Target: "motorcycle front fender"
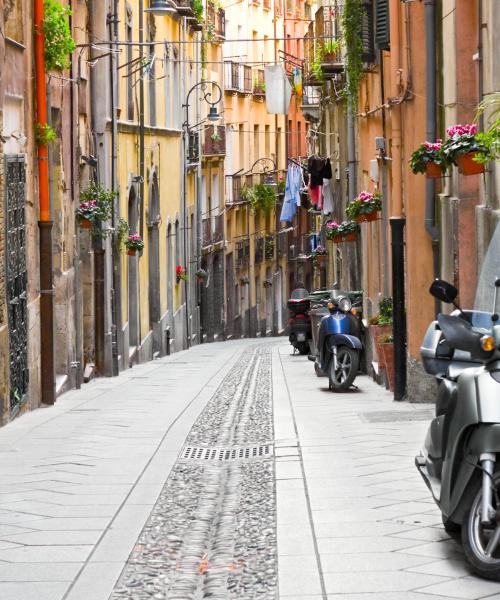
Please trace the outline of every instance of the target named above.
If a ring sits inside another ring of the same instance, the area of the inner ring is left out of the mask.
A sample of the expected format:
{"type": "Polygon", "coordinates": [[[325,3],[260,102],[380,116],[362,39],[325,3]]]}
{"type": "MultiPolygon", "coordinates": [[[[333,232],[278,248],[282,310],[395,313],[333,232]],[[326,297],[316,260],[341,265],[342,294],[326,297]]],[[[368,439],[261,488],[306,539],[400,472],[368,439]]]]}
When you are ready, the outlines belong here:
{"type": "Polygon", "coordinates": [[[343,345],[356,350],[361,350],[362,346],[361,342],[358,337],[352,335],[346,334],[335,334],[328,337],[327,342],[329,342],[329,347],[334,346],[339,346],[343,345]]]}

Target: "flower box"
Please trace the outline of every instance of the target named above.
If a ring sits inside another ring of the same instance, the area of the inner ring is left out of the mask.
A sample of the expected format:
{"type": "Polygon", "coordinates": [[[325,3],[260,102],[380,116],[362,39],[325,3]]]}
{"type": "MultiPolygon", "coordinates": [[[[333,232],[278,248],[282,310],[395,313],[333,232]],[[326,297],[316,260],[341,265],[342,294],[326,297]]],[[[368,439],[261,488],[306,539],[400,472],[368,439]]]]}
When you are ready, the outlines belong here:
{"type": "Polygon", "coordinates": [[[373,211],[373,212],[366,214],[360,214],[355,217],[356,222],[360,223],[363,222],[369,222],[377,220],[379,217],[379,211],[373,211]]]}
{"type": "Polygon", "coordinates": [[[484,173],[485,169],[483,164],[475,161],[474,158],[477,154],[471,151],[470,153],[459,155],[456,160],[457,162],[459,173],[466,175],[472,175],[484,173]]]}
{"type": "Polygon", "coordinates": [[[427,162],[425,169],[426,178],[431,179],[439,179],[443,177],[443,170],[441,166],[433,162],[427,162]]]}
{"type": "Polygon", "coordinates": [[[135,256],[137,252],[137,250],[135,249],[128,249],[127,251],[127,255],[130,256],[135,256]]]}
{"type": "Polygon", "coordinates": [[[93,224],[92,223],[89,219],[81,219],[80,218],[79,223],[80,228],[89,230],[92,229],[93,224]]]}
{"type": "Polygon", "coordinates": [[[375,220],[378,218],[378,213],[381,209],[382,205],[382,198],[381,194],[362,191],[355,199],[350,202],[346,208],[346,212],[347,216],[353,219],[357,222],[363,222],[375,220]]]}
{"type": "Polygon", "coordinates": [[[352,232],[344,235],[334,235],[333,238],[334,243],[339,243],[356,241],[357,237],[357,233],[356,232],[352,232]]]}

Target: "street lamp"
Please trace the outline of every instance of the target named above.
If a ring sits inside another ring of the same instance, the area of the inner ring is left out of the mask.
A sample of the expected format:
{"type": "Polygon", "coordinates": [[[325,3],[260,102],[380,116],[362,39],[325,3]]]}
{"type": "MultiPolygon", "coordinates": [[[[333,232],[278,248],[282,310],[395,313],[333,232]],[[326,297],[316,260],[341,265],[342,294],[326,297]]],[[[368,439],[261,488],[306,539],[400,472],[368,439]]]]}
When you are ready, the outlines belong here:
{"type": "MultiPolygon", "coordinates": [[[[207,116],[207,120],[214,123],[220,119],[220,115],[217,110],[217,106],[222,100],[222,91],[220,86],[215,81],[201,81],[192,86],[187,94],[185,103],[181,107],[185,109],[185,120],[182,125],[183,151],[183,208],[184,216],[183,239],[184,255],[186,262],[188,258],[187,249],[188,215],[187,212],[187,188],[188,146],[191,130],[198,126],[199,123],[191,127],[189,123],[189,110],[190,106],[189,102],[191,94],[196,90],[200,91],[199,102],[205,102],[210,105],[209,112],[207,116]]],[[[201,203],[198,198],[196,209],[197,231],[198,229],[197,244],[197,267],[199,267],[199,258],[201,254],[201,239],[200,239],[202,223],[201,214],[201,203]]],[[[188,349],[190,345],[189,316],[188,294],[189,292],[188,281],[185,280],[184,284],[186,308],[186,337],[188,349]]],[[[197,193],[197,197],[199,196],[200,176],[198,170],[197,193]]]]}
{"type": "Polygon", "coordinates": [[[275,178],[272,174],[276,172],[277,168],[276,164],[274,160],[270,158],[265,157],[259,159],[255,161],[251,168],[249,172],[252,174],[254,173],[254,169],[257,165],[261,165],[261,172],[264,176],[264,184],[271,186],[277,186],[275,178]],[[272,168],[270,171],[269,167],[269,162],[272,168]]]}

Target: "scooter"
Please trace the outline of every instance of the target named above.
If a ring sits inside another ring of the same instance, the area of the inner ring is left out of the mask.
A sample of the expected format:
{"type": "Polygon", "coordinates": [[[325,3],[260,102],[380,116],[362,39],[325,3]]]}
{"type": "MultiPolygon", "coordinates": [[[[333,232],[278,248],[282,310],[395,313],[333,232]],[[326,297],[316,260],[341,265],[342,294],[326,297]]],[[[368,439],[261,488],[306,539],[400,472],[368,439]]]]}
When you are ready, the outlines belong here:
{"type": "Polygon", "coordinates": [[[311,322],[309,312],[310,305],[309,292],[303,288],[296,288],[292,292],[287,304],[290,314],[288,322],[289,332],[289,340],[294,349],[298,351],[301,355],[305,355],[309,353],[310,343],[312,337],[311,322]]]}
{"type": "Polygon", "coordinates": [[[442,302],[453,304],[456,309],[450,315],[440,314],[427,330],[421,349],[421,354],[425,370],[436,377],[439,382],[435,416],[430,425],[424,447],[414,461],[441,512],[444,528],[451,533],[460,531],[466,559],[477,574],[485,578],[500,580],[500,349],[500,329],[499,316],[495,312],[500,279],[495,279],[493,313],[461,309],[455,301],[459,291],[444,280],[434,280],[429,292],[442,302]]]}
{"type": "Polygon", "coordinates": [[[353,384],[359,369],[363,346],[361,341],[362,331],[361,310],[359,306],[354,307],[347,293],[336,290],[331,294],[331,298],[325,303],[329,313],[321,319],[317,336],[316,355],[312,358],[315,362],[315,369],[317,377],[329,377],[329,390],[338,392],[346,390],[353,384]]]}

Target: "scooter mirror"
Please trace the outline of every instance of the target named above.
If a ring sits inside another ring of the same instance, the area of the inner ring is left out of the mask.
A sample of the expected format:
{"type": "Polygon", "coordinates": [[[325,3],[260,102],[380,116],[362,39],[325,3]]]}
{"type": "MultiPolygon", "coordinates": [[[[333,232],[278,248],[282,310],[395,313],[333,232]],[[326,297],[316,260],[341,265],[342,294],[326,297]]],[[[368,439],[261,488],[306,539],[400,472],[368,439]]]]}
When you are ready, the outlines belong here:
{"type": "Polygon", "coordinates": [[[445,303],[453,303],[456,298],[458,294],[458,290],[451,284],[443,280],[435,279],[431,285],[429,291],[431,295],[445,303]]]}

